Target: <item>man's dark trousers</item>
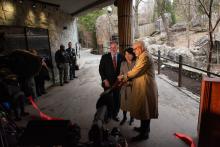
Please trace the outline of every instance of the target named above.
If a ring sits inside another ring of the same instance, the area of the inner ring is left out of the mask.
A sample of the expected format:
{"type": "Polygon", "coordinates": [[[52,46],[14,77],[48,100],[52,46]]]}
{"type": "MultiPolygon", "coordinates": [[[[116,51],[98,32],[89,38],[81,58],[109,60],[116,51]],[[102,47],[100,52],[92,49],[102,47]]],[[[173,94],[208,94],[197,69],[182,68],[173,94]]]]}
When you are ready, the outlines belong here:
{"type": "Polygon", "coordinates": [[[150,119],[146,120],[141,120],[141,132],[139,132],[143,135],[145,135],[149,133],[150,131],[150,119]]]}
{"type": "Polygon", "coordinates": [[[70,69],[69,70],[70,80],[72,80],[75,76],[75,63],[70,63],[69,65],[70,69]]]}
{"type": "Polygon", "coordinates": [[[119,93],[120,93],[119,89],[115,89],[114,91],[113,89],[113,98],[114,104],[113,107],[114,107],[113,111],[114,109],[113,114],[113,119],[115,116],[116,118],[118,114],[120,109],[120,104],[119,93]]]}

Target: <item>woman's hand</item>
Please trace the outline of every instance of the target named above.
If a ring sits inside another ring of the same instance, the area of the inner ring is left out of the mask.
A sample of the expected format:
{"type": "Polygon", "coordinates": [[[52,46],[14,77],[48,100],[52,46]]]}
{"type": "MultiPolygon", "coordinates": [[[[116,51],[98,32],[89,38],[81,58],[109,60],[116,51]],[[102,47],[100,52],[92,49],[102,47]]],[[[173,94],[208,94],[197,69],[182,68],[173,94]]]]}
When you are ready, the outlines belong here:
{"type": "Polygon", "coordinates": [[[125,75],[119,75],[118,77],[118,81],[122,82],[121,81],[123,80],[124,76],[125,75]]]}
{"type": "Polygon", "coordinates": [[[110,84],[108,80],[107,79],[103,81],[104,85],[104,87],[109,88],[110,86],[110,84]]]}

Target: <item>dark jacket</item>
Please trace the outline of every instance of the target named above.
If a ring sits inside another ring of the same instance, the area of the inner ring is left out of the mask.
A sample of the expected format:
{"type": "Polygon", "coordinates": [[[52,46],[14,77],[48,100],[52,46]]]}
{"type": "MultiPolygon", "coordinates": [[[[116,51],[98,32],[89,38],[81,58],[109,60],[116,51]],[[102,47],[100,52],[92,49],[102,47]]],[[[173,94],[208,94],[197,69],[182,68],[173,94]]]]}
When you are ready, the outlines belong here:
{"type": "Polygon", "coordinates": [[[60,50],[60,48],[57,52],[56,50],[55,56],[55,60],[57,64],[64,63],[69,63],[69,58],[68,53],[64,50],[60,50]]]}
{"type": "Polygon", "coordinates": [[[120,73],[120,66],[122,61],[122,57],[121,54],[118,53],[117,56],[117,67],[115,71],[113,63],[111,53],[109,53],[104,55],[103,55],[101,59],[99,67],[99,71],[102,81],[106,79],[108,80],[111,86],[114,84],[117,79],[117,77],[120,73]]]}
{"type": "Polygon", "coordinates": [[[67,48],[66,51],[69,56],[70,63],[75,64],[76,60],[76,56],[75,49],[73,48],[67,48]]]}
{"type": "Polygon", "coordinates": [[[21,90],[19,86],[18,80],[16,75],[9,69],[7,65],[0,65],[0,103],[3,102],[8,101],[13,103],[13,102],[17,100],[19,96],[24,95],[24,94],[21,90]]]}

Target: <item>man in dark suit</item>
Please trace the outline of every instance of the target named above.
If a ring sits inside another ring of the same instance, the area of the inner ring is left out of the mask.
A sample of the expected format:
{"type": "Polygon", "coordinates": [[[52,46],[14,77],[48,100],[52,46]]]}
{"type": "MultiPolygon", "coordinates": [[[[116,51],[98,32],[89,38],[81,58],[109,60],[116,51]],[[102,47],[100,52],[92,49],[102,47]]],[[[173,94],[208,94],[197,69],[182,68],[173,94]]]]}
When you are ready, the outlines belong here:
{"type": "Polygon", "coordinates": [[[67,47],[66,51],[69,56],[69,72],[70,80],[74,80],[73,79],[78,77],[75,76],[75,72],[76,60],[76,56],[77,54],[75,50],[77,49],[72,48],[72,44],[70,41],[68,44],[68,49],[67,47]]]}
{"type": "MultiPolygon", "coordinates": [[[[117,79],[117,77],[120,73],[120,67],[122,60],[122,55],[117,52],[118,50],[117,43],[115,42],[111,42],[110,45],[110,51],[109,53],[102,56],[99,67],[99,72],[102,80],[102,84],[104,89],[105,90],[109,89],[115,83],[117,79]]],[[[113,94],[113,105],[112,116],[115,121],[119,121],[118,114],[120,107],[119,93],[119,89],[115,89],[112,94],[113,94]]]]}

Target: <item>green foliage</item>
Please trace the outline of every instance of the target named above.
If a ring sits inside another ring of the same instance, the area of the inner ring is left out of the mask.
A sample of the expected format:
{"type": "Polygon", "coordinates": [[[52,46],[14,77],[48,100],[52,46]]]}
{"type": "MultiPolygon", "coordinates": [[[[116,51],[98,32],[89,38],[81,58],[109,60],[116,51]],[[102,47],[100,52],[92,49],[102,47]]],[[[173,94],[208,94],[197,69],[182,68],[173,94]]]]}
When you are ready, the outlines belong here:
{"type": "Polygon", "coordinates": [[[175,24],[176,22],[175,9],[173,5],[171,4],[170,0],[157,0],[157,2],[158,2],[155,8],[155,11],[157,12],[158,16],[160,16],[162,11],[163,12],[170,13],[171,14],[172,24],[175,24]],[[159,2],[160,6],[158,6],[158,4],[159,2]]]}
{"type": "Polygon", "coordinates": [[[90,32],[94,32],[95,31],[95,27],[96,19],[103,14],[104,14],[104,11],[102,10],[97,10],[95,11],[94,11],[83,16],[80,16],[79,19],[79,24],[85,27],[86,30],[90,32]]]}
{"type": "Polygon", "coordinates": [[[166,0],[165,3],[165,10],[166,12],[171,14],[172,24],[175,24],[176,22],[175,11],[173,6],[169,0],[166,0]]]}

